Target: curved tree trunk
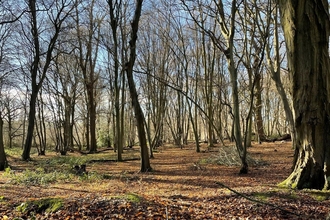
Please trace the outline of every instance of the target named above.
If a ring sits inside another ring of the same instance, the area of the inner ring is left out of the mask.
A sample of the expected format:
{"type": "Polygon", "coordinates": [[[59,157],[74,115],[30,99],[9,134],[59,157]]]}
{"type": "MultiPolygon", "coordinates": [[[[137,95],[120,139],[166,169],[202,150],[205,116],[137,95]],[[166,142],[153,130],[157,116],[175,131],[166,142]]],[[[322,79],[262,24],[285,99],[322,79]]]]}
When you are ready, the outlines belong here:
{"type": "Polygon", "coordinates": [[[150,163],[148,149],[145,129],[144,125],[145,121],[143,112],[138,100],[138,94],[135,85],[133,75],[133,68],[136,57],[136,46],[138,27],[140,17],[142,8],[142,4],[143,0],[136,0],[136,7],[134,16],[133,20],[131,24],[132,28],[131,38],[129,43],[130,47],[130,55],[129,60],[126,64],[126,72],[129,88],[130,94],[132,101],[132,106],[133,106],[137,124],[138,136],[140,144],[141,156],[141,172],[147,172],[152,170],[150,163]]]}
{"type": "Polygon", "coordinates": [[[327,0],[280,0],[281,20],[284,32],[287,48],[289,69],[292,79],[292,87],[294,118],[294,125],[296,141],[294,143],[296,151],[295,159],[296,163],[292,174],[281,184],[295,188],[307,188],[320,189],[324,188],[329,189],[330,171],[330,150],[329,146],[330,136],[330,113],[329,109],[330,97],[329,77],[330,73],[329,56],[329,6],[327,0]]]}
{"type": "Polygon", "coordinates": [[[274,49],[275,56],[273,62],[270,57],[270,52],[271,50],[269,45],[267,44],[266,48],[267,54],[267,61],[270,71],[270,75],[275,84],[277,91],[279,94],[283,104],[284,112],[285,110],[286,120],[288,121],[290,128],[290,132],[292,140],[295,141],[294,134],[294,122],[292,110],[288,100],[287,95],[282,82],[280,72],[280,54],[278,30],[278,24],[277,20],[278,10],[274,10],[274,40],[272,46],[274,49]]]}

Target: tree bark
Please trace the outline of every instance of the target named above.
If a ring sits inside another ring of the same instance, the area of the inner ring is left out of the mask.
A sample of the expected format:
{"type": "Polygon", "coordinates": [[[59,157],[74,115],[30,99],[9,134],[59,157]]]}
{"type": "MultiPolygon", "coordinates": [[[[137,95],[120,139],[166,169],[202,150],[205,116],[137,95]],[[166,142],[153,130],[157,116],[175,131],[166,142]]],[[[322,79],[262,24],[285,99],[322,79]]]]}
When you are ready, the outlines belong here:
{"type": "Polygon", "coordinates": [[[32,92],[30,99],[29,112],[28,121],[28,125],[26,137],[22,155],[22,159],[25,160],[30,160],[30,153],[32,145],[32,141],[33,137],[35,120],[36,108],[36,103],[37,95],[38,91],[36,92],[32,92]]]}
{"type": "Polygon", "coordinates": [[[135,85],[133,75],[133,67],[135,62],[136,56],[136,47],[137,35],[141,13],[143,0],[136,0],[136,7],[134,16],[133,20],[131,24],[132,29],[130,43],[129,41],[130,50],[130,54],[129,59],[125,67],[129,88],[131,98],[132,102],[132,106],[133,106],[137,124],[138,136],[140,144],[141,164],[141,172],[147,172],[152,170],[150,163],[148,149],[145,129],[144,125],[145,121],[143,112],[138,100],[138,94],[135,85]]]}
{"type": "Polygon", "coordinates": [[[265,141],[266,141],[266,134],[265,136],[262,114],[262,97],[261,92],[262,94],[261,78],[261,74],[256,74],[255,77],[256,77],[255,81],[256,93],[256,105],[255,111],[256,117],[256,122],[257,128],[258,138],[260,142],[265,141]]]}
{"type": "Polygon", "coordinates": [[[329,74],[330,69],[329,60],[329,5],[327,0],[279,0],[281,16],[281,20],[287,47],[289,72],[292,78],[292,89],[294,116],[294,129],[296,140],[293,144],[295,149],[295,165],[291,175],[281,185],[297,188],[329,189],[330,173],[330,150],[329,146],[330,136],[330,114],[329,110],[330,96],[329,74]]]}
{"type": "Polygon", "coordinates": [[[32,35],[34,38],[33,44],[35,51],[34,58],[31,67],[31,77],[32,83],[31,81],[32,86],[30,102],[29,108],[28,125],[27,135],[26,138],[22,155],[22,159],[25,160],[29,160],[30,158],[30,151],[32,146],[32,142],[34,129],[35,120],[36,106],[37,95],[39,91],[39,87],[36,81],[37,81],[38,66],[40,61],[40,46],[38,32],[37,16],[36,13],[37,13],[36,8],[36,2],[31,0],[29,2],[29,9],[31,10],[30,15],[31,13],[31,26],[32,24],[31,31],[32,35]]]}
{"type": "Polygon", "coordinates": [[[0,116],[0,171],[2,171],[8,166],[8,162],[6,156],[4,148],[3,133],[3,121],[1,115],[0,116]]]}

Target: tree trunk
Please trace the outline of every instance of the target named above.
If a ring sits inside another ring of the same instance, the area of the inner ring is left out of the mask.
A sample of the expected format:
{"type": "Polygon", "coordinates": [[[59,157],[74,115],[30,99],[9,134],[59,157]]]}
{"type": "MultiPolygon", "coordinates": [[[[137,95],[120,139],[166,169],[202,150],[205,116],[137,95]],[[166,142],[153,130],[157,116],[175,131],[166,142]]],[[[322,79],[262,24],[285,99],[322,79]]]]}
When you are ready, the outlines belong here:
{"type": "Polygon", "coordinates": [[[266,138],[264,130],[262,114],[262,99],[261,92],[262,94],[261,78],[261,74],[256,74],[255,77],[256,77],[255,81],[256,93],[256,110],[255,108],[257,130],[258,138],[259,142],[264,141],[266,141],[266,138]]]}
{"type": "Polygon", "coordinates": [[[329,189],[330,173],[330,150],[329,146],[330,136],[329,106],[330,100],[329,74],[330,69],[329,60],[329,6],[327,0],[279,0],[282,25],[286,42],[289,71],[292,79],[292,89],[294,116],[294,129],[296,140],[293,144],[296,152],[295,157],[295,167],[291,174],[282,184],[294,188],[298,188],[329,189]]]}
{"type": "Polygon", "coordinates": [[[25,161],[30,160],[30,152],[32,145],[32,141],[33,137],[35,120],[36,106],[36,102],[38,91],[32,90],[32,91],[29,108],[28,124],[27,135],[26,133],[26,138],[22,155],[22,159],[25,160],[25,161]]]}
{"type": "MultiPolygon", "coordinates": [[[[286,117],[286,119],[289,123],[290,127],[290,132],[293,140],[294,142],[294,137],[293,133],[294,129],[294,123],[292,111],[281,79],[280,70],[280,60],[279,43],[278,28],[278,24],[277,20],[278,10],[274,10],[274,39],[272,47],[274,48],[275,56],[274,64],[270,57],[270,46],[267,44],[266,48],[267,52],[267,61],[270,71],[270,75],[272,79],[275,83],[276,88],[281,98],[286,117]]],[[[268,134],[270,133],[269,130],[271,129],[268,129],[268,134]]],[[[268,101],[269,103],[269,99],[267,99],[268,101]]],[[[269,118],[268,121],[270,121],[269,118]]]]}
{"type": "MultiPolygon", "coordinates": [[[[33,50],[33,59],[30,67],[31,79],[31,92],[30,109],[28,121],[28,129],[23,151],[22,156],[23,160],[30,160],[30,152],[31,148],[34,129],[35,119],[36,106],[35,106],[38,93],[46,76],[46,74],[51,63],[53,58],[52,54],[54,50],[56,43],[59,34],[62,29],[62,25],[67,16],[69,16],[69,12],[74,8],[70,8],[68,11],[64,9],[71,4],[64,4],[58,9],[57,22],[53,23],[54,27],[54,33],[50,36],[50,40],[48,45],[41,45],[39,41],[40,27],[37,22],[37,14],[38,10],[37,1],[33,0],[28,1],[30,19],[31,31],[32,38],[30,39],[32,44],[33,50]],[[44,51],[45,47],[47,48],[45,52],[41,52],[41,47],[43,47],[42,51],[44,51]],[[40,62],[42,55],[44,58],[42,62],[40,62]],[[65,16],[60,14],[65,11],[65,16]],[[36,82],[38,78],[39,82],[36,82]]],[[[49,33],[53,32],[53,31],[49,31],[49,33]]]]}
{"type": "Polygon", "coordinates": [[[1,114],[0,117],[0,171],[2,171],[8,166],[8,162],[6,158],[5,150],[4,149],[3,132],[3,122],[1,114]]]}
{"type": "Polygon", "coordinates": [[[144,115],[140,105],[138,101],[138,94],[135,85],[133,75],[133,67],[135,62],[136,56],[136,46],[138,27],[142,8],[142,4],[143,0],[136,0],[136,7],[134,16],[133,20],[131,24],[132,29],[130,43],[129,41],[130,49],[130,53],[129,60],[126,64],[126,72],[129,88],[130,94],[132,101],[132,106],[133,106],[136,119],[139,140],[140,144],[141,156],[141,172],[147,172],[152,170],[150,163],[146,135],[144,123],[145,123],[144,115]]]}
{"type": "MultiPolygon", "coordinates": [[[[232,88],[233,111],[233,126],[235,141],[238,152],[240,156],[241,162],[241,166],[240,173],[244,173],[244,174],[248,172],[248,165],[246,161],[246,149],[244,145],[243,147],[242,140],[240,121],[239,103],[238,90],[238,81],[237,83],[238,77],[237,69],[235,66],[234,59],[233,46],[234,24],[230,24],[232,25],[232,30],[231,35],[228,40],[228,50],[227,48],[228,54],[227,53],[226,56],[228,64],[228,68],[230,73],[230,81],[232,88]]],[[[236,1],[234,1],[232,7],[236,7],[236,1]]]]}
{"type": "Polygon", "coordinates": [[[97,148],[96,133],[96,107],[94,89],[94,83],[92,87],[91,85],[90,91],[88,91],[89,95],[89,108],[90,115],[89,120],[90,120],[89,124],[90,128],[90,146],[89,153],[93,153],[97,152],[97,148]]]}
{"type": "MultiPolygon", "coordinates": [[[[112,0],[108,1],[112,35],[113,39],[113,49],[114,69],[114,73],[115,103],[115,124],[114,128],[115,130],[114,134],[115,140],[114,139],[115,147],[114,151],[117,151],[117,160],[122,162],[122,153],[124,142],[123,136],[124,126],[122,118],[123,118],[124,114],[120,107],[120,80],[121,74],[119,74],[119,53],[118,55],[119,46],[117,36],[117,31],[120,20],[118,12],[120,11],[121,3],[116,1],[114,2],[112,0]]],[[[124,85],[124,74],[122,77],[122,88],[124,85]]],[[[122,100],[124,97],[124,88],[123,88],[122,95],[122,100]]],[[[124,102],[122,102],[122,108],[124,108],[124,102]]]]}

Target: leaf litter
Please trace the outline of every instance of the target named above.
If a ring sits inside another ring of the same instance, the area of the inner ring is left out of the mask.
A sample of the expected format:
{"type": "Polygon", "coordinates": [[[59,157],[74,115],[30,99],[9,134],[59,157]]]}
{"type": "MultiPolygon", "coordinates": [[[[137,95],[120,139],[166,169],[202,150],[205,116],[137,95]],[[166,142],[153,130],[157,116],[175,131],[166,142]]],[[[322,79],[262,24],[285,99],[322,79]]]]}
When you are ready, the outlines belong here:
{"type": "MultiPolygon", "coordinates": [[[[47,185],[30,185],[14,184],[0,172],[0,219],[121,219],[324,219],[329,218],[330,209],[329,192],[324,192],[321,200],[315,196],[315,192],[293,190],[278,188],[277,184],[286,178],[290,173],[291,162],[293,154],[290,143],[265,143],[261,145],[256,144],[248,150],[251,158],[259,158],[250,166],[249,173],[245,175],[238,175],[239,167],[234,164],[220,165],[211,161],[224,155],[222,147],[218,146],[209,151],[205,145],[203,153],[196,153],[193,145],[181,149],[169,146],[163,148],[154,153],[155,159],[151,159],[151,165],[155,171],[147,173],[139,173],[139,161],[99,163],[97,161],[87,165],[88,172],[100,172],[108,178],[91,181],[71,181],[51,183],[47,185]],[[52,213],[45,210],[30,210],[22,212],[16,208],[23,203],[33,200],[41,200],[45,198],[61,198],[63,202],[62,207],[52,213]]],[[[234,158],[228,155],[231,151],[226,150],[226,158],[234,158]]],[[[33,169],[32,165],[29,169],[33,169]]]]}

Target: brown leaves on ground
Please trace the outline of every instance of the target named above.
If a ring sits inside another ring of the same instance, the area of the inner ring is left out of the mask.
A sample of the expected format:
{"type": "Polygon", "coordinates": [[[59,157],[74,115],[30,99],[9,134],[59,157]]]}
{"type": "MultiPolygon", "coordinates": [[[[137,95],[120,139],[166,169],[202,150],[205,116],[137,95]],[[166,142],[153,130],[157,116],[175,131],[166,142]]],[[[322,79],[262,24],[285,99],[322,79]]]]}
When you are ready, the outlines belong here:
{"type": "MultiPolygon", "coordinates": [[[[87,164],[87,171],[103,173],[112,178],[93,181],[80,181],[55,183],[44,186],[36,186],[13,185],[0,173],[0,215],[4,219],[22,218],[27,219],[33,216],[37,219],[325,219],[329,213],[329,192],[309,191],[297,191],[279,188],[275,186],[289,175],[293,154],[290,143],[278,143],[255,144],[249,151],[251,156],[266,162],[249,168],[249,173],[245,175],[238,175],[239,167],[229,167],[221,165],[206,163],[208,159],[219,153],[219,149],[215,148],[208,152],[205,145],[203,153],[196,153],[192,145],[182,149],[168,146],[162,147],[154,153],[155,159],[151,159],[151,165],[155,171],[147,173],[139,173],[140,162],[135,160],[123,162],[96,162],[87,164]],[[63,206],[55,212],[49,212],[31,208],[25,212],[19,212],[17,207],[26,201],[37,200],[43,198],[63,198],[63,206]],[[221,186],[217,182],[229,187],[239,193],[239,195],[221,186]],[[259,202],[252,201],[246,198],[250,198],[259,202]]],[[[108,150],[107,154],[114,154],[108,150]]],[[[138,148],[134,148],[138,154],[138,148]]]]}

